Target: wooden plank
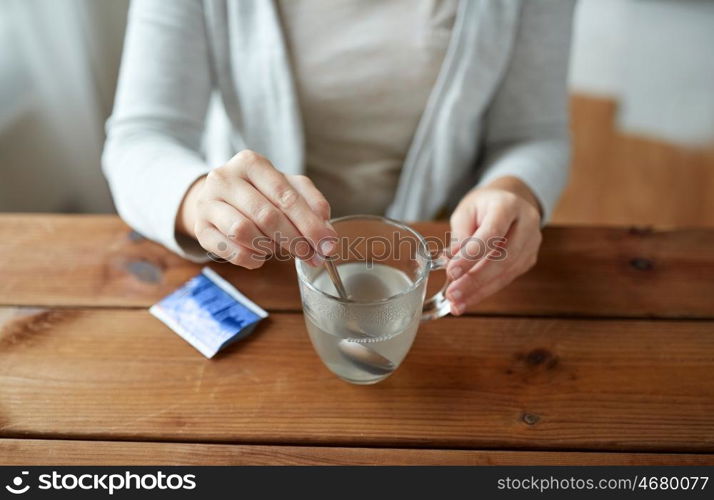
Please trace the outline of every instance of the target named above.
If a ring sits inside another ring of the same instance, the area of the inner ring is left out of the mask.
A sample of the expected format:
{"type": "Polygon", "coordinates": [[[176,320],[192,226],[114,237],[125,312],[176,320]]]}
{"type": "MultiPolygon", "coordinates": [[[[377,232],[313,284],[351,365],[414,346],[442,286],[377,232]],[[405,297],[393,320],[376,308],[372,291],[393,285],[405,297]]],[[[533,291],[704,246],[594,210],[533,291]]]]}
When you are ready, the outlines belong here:
{"type": "Polygon", "coordinates": [[[182,259],[161,247],[144,239],[129,229],[117,216],[97,215],[4,215],[0,218],[0,304],[52,306],[127,306],[146,307],[167,294],[198,271],[200,267],[182,259]]]}
{"type": "MultiPolygon", "coordinates": [[[[508,288],[469,311],[475,313],[514,315],[562,315],[685,318],[714,318],[714,230],[653,231],[607,228],[547,228],[538,266],[508,288]]],[[[147,307],[170,292],[198,271],[201,267],[185,261],[153,243],[140,238],[114,216],[90,216],[0,215],[0,305],[97,307],[102,306],[147,307]]],[[[271,261],[260,271],[249,271],[229,265],[213,265],[217,270],[263,307],[270,310],[299,311],[300,305],[293,263],[271,261]]],[[[426,235],[442,237],[448,229],[446,223],[420,223],[414,225],[426,235]]],[[[436,286],[443,276],[435,276],[432,284],[436,286]]]]}
{"type": "Polygon", "coordinates": [[[1,439],[0,444],[0,465],[107,465],[175,465],[391,465],[655,465],[714,465],[714,455],[708,454],[634,453],[526,451],[412,449],[243,445],[143,442],[1,439]]]}
{"type": "Polygon", "coordinates": [[[448,318],[423,324],[410,356],[393,377],[375,386],[354,386],[337,379],[320,362],[308,341],[301,314],[273,314],[249,339],[234,345],[209,362],[144,310],[67,309],[42,312],[6,309],[0,336],[0,436],[281,444],[402,447],[714,452],[714,321],[578,320],[514,318],[448,318]]]}

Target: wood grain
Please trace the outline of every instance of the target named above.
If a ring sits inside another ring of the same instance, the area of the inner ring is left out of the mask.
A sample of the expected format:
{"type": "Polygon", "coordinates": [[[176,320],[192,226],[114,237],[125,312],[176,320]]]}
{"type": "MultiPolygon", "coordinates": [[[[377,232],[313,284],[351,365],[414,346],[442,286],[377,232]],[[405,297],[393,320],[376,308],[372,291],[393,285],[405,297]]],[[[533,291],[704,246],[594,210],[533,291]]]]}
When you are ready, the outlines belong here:
{"type": "MultiPolygon", "coordinates": [[[[538,266],[506,289],[469,311],[473,313],[512,315],[561,315],[681,318],[714,318],[714,230],[653,231],[622,228],[555,228],[547,228],[538,266]]],[[[156,244],[139,237],[114,216],[58,216],[0,215],[0,305],[103,307],[148,307],[199,271],[200,266],[183,260],[156,244]]],[[[249,271],[229,265],[213,265],[218,271],[264,308],[275,311],[300,311],[299,296],[293,263],[269,261],[261,270],[249,271]]],[[[446,223],[420,223],[415,225],[424,235],[443,237],[448,229],[446,223]]],[[[443,276],[435,276],[431,285],[438,285],[443,276]]]]}
{"type": "Polygon", "coordinates": [[[354,386],[338,380],[320,363],[307,338],[302,317],[297,314],[274,314],[249,338],[209,361],[143,310],[68,309],[48,311],[5,309],[0,338],[0,436],[117,440],[190,441],[247,444],[316,445],[496,449],[714,452],[714,323],[709,321],[577,320],[516,318],[450,318],[423,324],[410,356],[393,377],[375,386],[354,386]]]}
{"type": "Polygon", "coordinates": [[[619,131],[616,122],[618,103],[612,99],[581,95],[571,97],[571,123],[573,139],[573,150],[570,182],[553,215],[553,222],[559,224],[619,225],[624,224],[653,225],[661,227],[714,227],[714,151],[714,144],[704,147],[688,147],[619,131]]]}
{"type": "Polygon", "coordinates": [[[145,465],[182,466],[197,465],[455,465],[662,465],[714,465],[714,455],[706,454],[571,452],[542,452],[520,451],[413,449],[243,445],[105,441],[2,439],[0,443],[0,465],[145,465]]]}

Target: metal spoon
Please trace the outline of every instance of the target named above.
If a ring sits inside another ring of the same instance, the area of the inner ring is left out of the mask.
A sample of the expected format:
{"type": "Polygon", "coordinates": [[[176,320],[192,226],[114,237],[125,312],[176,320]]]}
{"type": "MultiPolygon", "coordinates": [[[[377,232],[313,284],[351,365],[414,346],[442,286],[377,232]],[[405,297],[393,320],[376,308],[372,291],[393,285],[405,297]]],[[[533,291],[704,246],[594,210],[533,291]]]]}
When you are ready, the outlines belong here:
{"type": "Polygon", "coordinates": [[[333,260],[329,258],[325,258],[324,265],[326,270],[331,280],[341,299],[346,300],[349,298],[336,266],[333,260]]]}
{"type": "MultiPolygon", "coordinates": [[[[364,370],[376,375],[384,375],[392,372],[396,367],[391,361],[363,343],[348,339],[343,339],[337,344],[341,354],[364,370]]],[[[341,299],[346,300],[350,298],[348,294],[333,260],[328,258],[324,262],[326,271],[341,299]]],[[[365,333],[354,329],[349,329],[349,335],[354,338],[373,338],[365,333]]]]}
{"type": "Polygon", "coordinates": [[[362,369],[375,375],[385,375],[394,371],[396,367],[394,363],[363,343],[347,339],[344,339],[339,342],[338,346],[341,354],[362,369]]]}

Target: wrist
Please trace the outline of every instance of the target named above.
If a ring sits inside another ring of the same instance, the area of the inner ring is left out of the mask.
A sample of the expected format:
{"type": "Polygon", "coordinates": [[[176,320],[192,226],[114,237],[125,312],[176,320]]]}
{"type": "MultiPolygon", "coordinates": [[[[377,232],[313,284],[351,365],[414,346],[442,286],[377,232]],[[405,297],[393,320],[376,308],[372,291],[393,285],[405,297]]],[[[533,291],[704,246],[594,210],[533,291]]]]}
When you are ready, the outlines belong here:
{"type": "Polygon", "coordinates": [[[196,217],[196,207],[198,196],[205,180],[205,176],[202,176],[191,185],[184,196],[178,211],[176,218],[176,224],[175,228],[177,232],[195,239],[194,229],[196,217]]]}
{"type": "Polygon", "coordinates": [[[509,176],[505,176],[495,179],[486,186],[487,188],[498,189],[510,192],[520,197],[533,206],[542,217],[542,208],[538,199],[535,194],[527,184],[517,177],[509,176]]]}

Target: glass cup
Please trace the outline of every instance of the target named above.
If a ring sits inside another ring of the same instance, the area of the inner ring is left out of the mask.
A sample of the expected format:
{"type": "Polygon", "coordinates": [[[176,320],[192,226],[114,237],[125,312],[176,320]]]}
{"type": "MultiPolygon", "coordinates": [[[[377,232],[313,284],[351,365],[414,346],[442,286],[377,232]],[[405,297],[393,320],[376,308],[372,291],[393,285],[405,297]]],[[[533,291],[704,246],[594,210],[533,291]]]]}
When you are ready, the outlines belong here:
{"type": "Polygon", "coordinates": [[[306,325],[312,343],[320,358],[331,371],[343,380],[356,384],[373,384],[385,379],[398,368],[410,349],[421,321],[439,318],[449,313],[450,304],[444,295],[448,282],[432,297],[425,301],[425,296],[429,272],[445,268],[448,259],[444,252],[432,254],[424,237],[404,224],[380,216],[356,215],[331,220],[338,235],[338,252],[330,259],[335,263],[348,295],[346,299],[340,297],[323,266],[313,267],[304,261],[295,259],[306,325]]]}

